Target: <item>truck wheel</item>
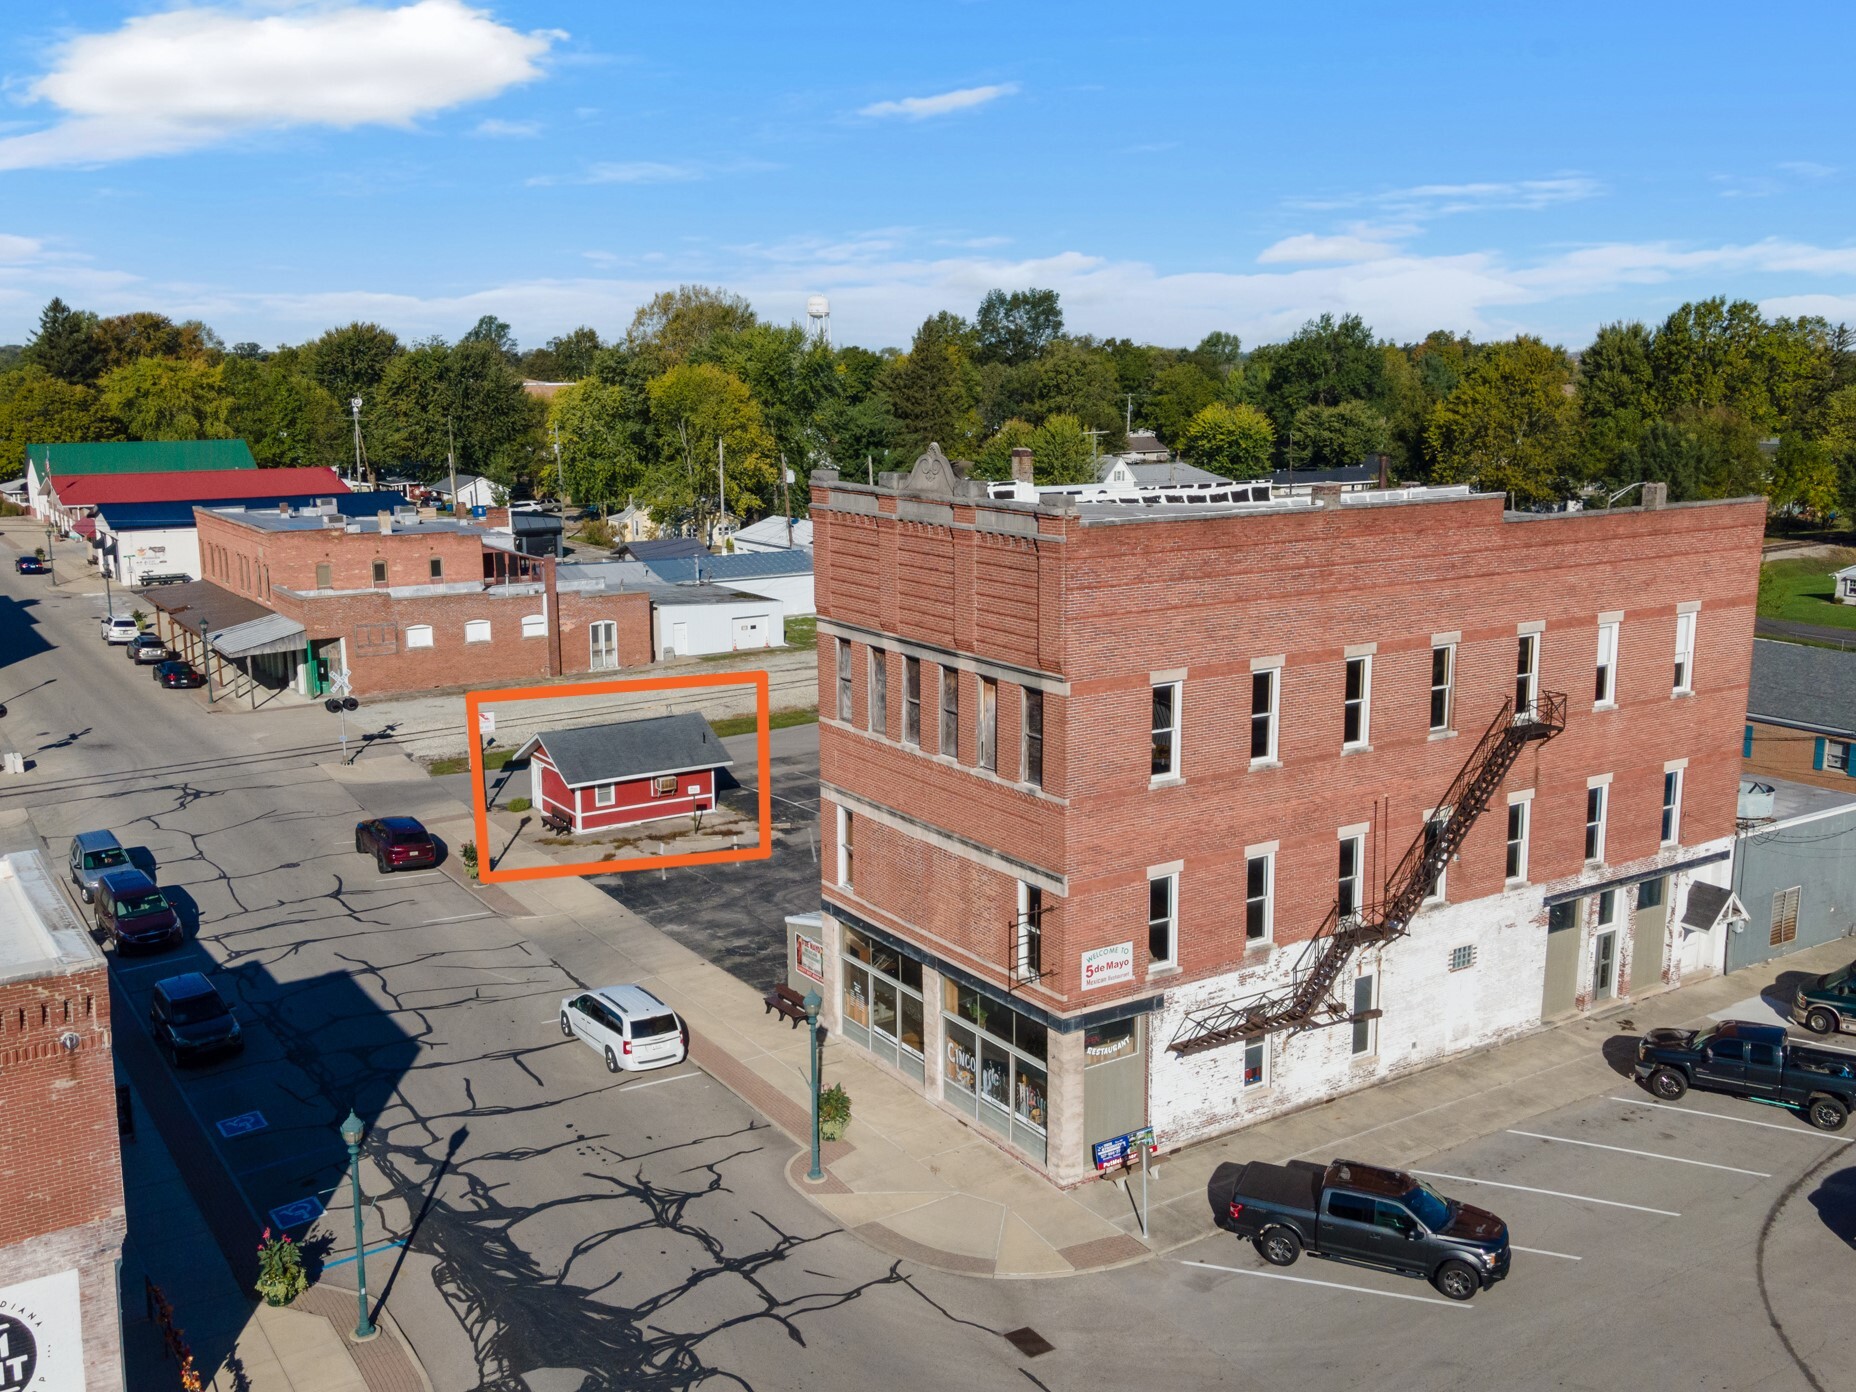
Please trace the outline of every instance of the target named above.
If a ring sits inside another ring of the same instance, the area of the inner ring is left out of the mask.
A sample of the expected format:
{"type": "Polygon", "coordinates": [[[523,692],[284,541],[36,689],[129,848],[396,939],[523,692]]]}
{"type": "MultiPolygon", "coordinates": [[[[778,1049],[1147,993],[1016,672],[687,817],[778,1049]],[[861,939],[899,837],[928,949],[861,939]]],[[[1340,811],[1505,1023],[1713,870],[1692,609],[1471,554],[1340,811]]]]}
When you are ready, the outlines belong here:
{"type": "Polygon", "coordinates": [[[1677,1070],[1665,1067],[1654,1070],[1647,1080],[1649,1090],[1657,1097],[1666,1101],[1676,1101],[1683,1097],[1689,1089],[1689,1082],[1685,1075],[1677,1070]]]}
{"type": "Polygon", "coordinates": [[[1849,1109],[1841,1100],[1830,1096],[1819,1096],[1810,1100],[1807,1106],[1807,1118],[1811,1124],[1821,1130],[1833,1132],[1842,1129],[1848,1119],[1849,1109]]]}
{"type": "Polygon", "coordinates": [[[1301,1254],[1302,1244],[1298,1235],[1292,1230],[1282,1227],[1272,1227],[1259,1235],[1255,1242],[1256,1250],[1270,1264],[1281,1267],[1293,1265],[1301,1254]]]}
{"type": "Polygon", "coordinates": [[[1440,1293],[1453,1300],[1466,1301],[1472,1298],[1480,1289],[1480,1281],[1475,1271],[1464,1262],[1453,1260],[1445,1262],[1433,1276],[1433,1284],[1440,1293]]]}
{"type": "Polygon", "coordinates": [[[1837,1032],[1839,1023],[1838,1016],[1832,1011],[1822,1008],[1810,1010],[1806,1022],[1807,1028],[1818,1035],[1829,1035],[1837,1032]]]}

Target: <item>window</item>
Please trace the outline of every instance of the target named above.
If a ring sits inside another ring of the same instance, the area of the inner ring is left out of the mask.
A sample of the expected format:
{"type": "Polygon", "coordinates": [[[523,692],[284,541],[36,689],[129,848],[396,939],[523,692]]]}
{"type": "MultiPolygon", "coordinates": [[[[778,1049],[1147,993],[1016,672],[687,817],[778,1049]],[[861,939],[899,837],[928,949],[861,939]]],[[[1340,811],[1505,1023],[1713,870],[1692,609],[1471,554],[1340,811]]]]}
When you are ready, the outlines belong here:
{"type": "Polygon", "coordinates": [[[1538,672],[1539,638],[1535,633],[1518,635],[1515,683],[1515,714],[1518,719],[1529,720],[1533,718],[1538,672]]]}
{"type": "Polygon", "coordinates": [[[1374,1205],[1371,1199],[1335,1191],[1328,1199],[1327,1216],[1338,1220],[1371,1225],[1375,1220],[1374,1205]]]}
{"type": "Polygon", "coordinates": [[[906,744],[920,747],[921,668],[920,660],[912,657],[904,657],[904,706],[903,739],[906,744]]]}
{"type": "Polygon", "coordinates": [[[1589,862],[1602,861],[1604,857],[1607,787],[1601,785],[1588,788],[1585,826],[1584,849],[1585,859],[1589,862]]]}
{"type": "Polygon", "coordinates": [[[606,620],[589,623],[589,665],[591,670],[615,670],[619,665],[617,650],[617,621],[606,620]]]}
{"type": "Polygon", "coordinates": [[[546,637],[546,616],[542,614],[523,615],[520,621],[521,638],[546,637]]]}
{"type": "Polygon", "coordinates": [[[372,562],[372,584],[378,587],[387,585],[387,562],[377,559],[372,562]]]}
{"type": "Polygon", "coordinates": [[[1428,814],[1424,829],[1424,866],[1434,866],[1424,903],[1441,903],[1446,897],[1447,857],[1443,854],[1444,834],[1449,818],[1448,808],[1428,814]]]}
{"type": "Polygon", "coordinates": [[[1506,843],[1505,876],[1509,881],[1523,881],[1527,878],[1528,855],[1529,804],[1526,800],[1510,803],[1508,809],[1506,843]]]}
{"type": "Polygon", "coordinates": [[[854,816],[849,810],[841,807],[838,811],[838,882],[842,887],[849,888],[853,887],[854,855],[854,816]]]}
{"type": "Polygon", "coordinates": [[[1270,669],[1252,674],[1252,705],[1250,739],[1250,757],[1253,762],[1272,760],[1277,757],[1277,715],[1280,669],[1270,669]]]}
{"type": "Polygon", "coordinates": [[[978,680],[980,701],[977,728],[977,767],[988,770],[996,770],[997,684],[993,679],[982,677],[978,680]]]}
{"type": "Polygon", "coordinates": [[[1024,687],[1022,718],[1022,782],[1038,787],[1043,787],[1044,730],[1044,692],[1024,687]]]}
{"type": "Polygon", "coordinates": [[[1783,946],[1794,941],[1796,934],[1801,887],[1792,887],[1773,894],[1769,946],[1783,946]]]}
{"type": "Polygon", "coordinates": [[[405,630],[405,647],[409,649],[418,648],[431,648],[433,644],[433,630],[431,625],[417,624],[419,625],[408,625],[405,630]]]}
{"type": "Polygon", "coordinates": [[[1041,975],[1041,935],[1043,904],[1041,887],[1020,881],[1018,885],[1018,912],[1016,930],[1015,953],[1019,980],[1036,981],[1041,975]]]}
{"type": "Polygon", "coordinates": [[[1616,665],[1619,627],[1616,622],[1599,624],[1595,672],[1594,707],[1609,707],[1616,703],[1616,665]]]}
{"type": "Polygon", "coordinates": [[[837,717],[840,721],[848,723],[853,719],[852,700],[851,643],[847,640],[839,637],[835,642],[837,697],[837,717]]]}
{"type": "Polygon", "coordinates": [[[1370,658],[1363,656],[1346,659],[1344,683],[1343,747],[1364,747],[1369,741],[1370,689],[1370,658]]]}
{"type": "Polygon", "coordinates": [[[1470,969],[1476,964],[1476,946],[1471,944],[1456,947],[1451,950],[1448,963],[1448,971],[1455,972],[1470,969]]]}
{"type": "Polygon", "coordinates": [[[1602,929],[1615,926],[1617,919],[1618,895],[1616,889],[1605,889],[1596,896],[1597,900],[1596,926],[1602,929]]]}
{"type": "Polygon", "coordinates": [[[616,784],[602,784],[596,786],[594,792],[594,803],[596,807],[609,807],[614,805],[616,801],[616,784]]]}
{"type": "Polygon", "coordinates": [[[938,752],[949,758],[958,759],[959,696],[959,674],[956,669],[944,667],[941,671],[941,686],[938,752]]]}
{"type": "Polygon", "coordinates": [[[1353,1010],[1351,1052],[1355,1057],[1374,1053],[1376,1041],[1376,1019],[1363,1017],[1374,1008],[1376,978],[1372,975],[1363,975],[1355,978],[1352,1004],[1353,1010]]]}
{"type": "Polygon", "coordinates": [[[1637,888],[1636,906],[1639,911],[1659,907],[1664,903],[1666,880],[1661,877],[1641,882],[1637,888]]]}
{"type": "Polygon", "coordinates": [[[1663,786],[1660,837],[1662,845],[1671,845],[1679,840],[1683,770],[1666,770],[1663,779],[1663,786]]]}
{"type": "Polygon", "coordinates": [[[1178,875],[1170,874],[1149,879],[1149,919],[1148,923],[1150,966],[1168,966],[1175,963],[1177,952],[1177,920],[1176,909],[1178,875]]]}
{"type": "Polygon", "coordinates": [[[869,652],[869,670],[867,717],[868,727],[872,732],[887,735],[887,654],[883,649],[871,648],[869,652]]]}
{"type": "Polygon", "coordinates": [[[1455,645],[1441,645],[1432,647],[1431,659],[1429,729],[1434,732],[1448,730],[1452,724],[1455,645]]]}
{"type": "Polygon", "coordinates": [[[1244,1048],[1242,1087],[1246,1089],[1267,1085],[1268,1043],[1267,1036],[1246,1040],[1244,1048]]]}
{"type": "Polygon", "coordinates": [[[1245,929],[1247,943],[1269,941],[1272,928],[1273,854],[1249,856],[1246,863],[1245,929]]]}
{"type": "Polygon", "coordinates": [[[1152,703],[1151,738],[1151,777],[1156,778],[1177,776],[1179,769],[1179,751],[1180,683],[1174,682],[1154,685],[1151,690],[1152,703]]]}
{"type": "Polygon", "coordinates": [[[653,779],[652,793],[654,797],[663,797],[674,796],[677,790],[677,779],[675,775],[661,775],[653,779]]]}
{"type": "Polygon", "coordinates": [[[1693,692],[1693,661],[1696,625],[1696,615],[1692,612],[1677,614],[1672,695],[1693,692]]]}
{"type": "Polygon", "coordinates": [[[328,563],[318,563],[315,568],[315,584],[317,589],[324,590],[332,588],[332,566],[328,563]]]}
{"type": "Polygon", "coordinates": [[[1361,883],[1363,851],[1363,837],[1355,835],[1341,838],[1339,842],[1338,885],[1337,905],[1339,916],[1343,921],[1362,912],[1361,883]]]}
{"type": "Polygon", "coordinates": [[[1848,773],[1850,769],[1850,744],[1844,741],[1826,740],[1824,746],[1823,768],[1827,770],[1848,773]]]}
{"type": "Polygon", "coordinates": [[[482,619],[466,621],[464,633],[466,643],[487,643],[491,641],[491,621],[482,619]]]}
{"type": "Polygon", "coordinates": [[[434,556],[429,559],[429,576],[432,581],[439,582],[443,581],[443,562],[441,557],[434,556]]]}

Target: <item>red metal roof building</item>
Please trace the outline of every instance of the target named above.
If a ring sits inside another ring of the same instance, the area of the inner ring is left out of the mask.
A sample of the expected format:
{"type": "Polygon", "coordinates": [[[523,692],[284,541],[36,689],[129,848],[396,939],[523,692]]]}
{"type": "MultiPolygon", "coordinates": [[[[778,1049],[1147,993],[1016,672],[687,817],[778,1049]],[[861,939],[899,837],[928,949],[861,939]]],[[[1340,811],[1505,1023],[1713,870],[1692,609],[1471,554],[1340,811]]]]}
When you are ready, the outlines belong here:
{"type": "Polygon", "coordinates": [[[49,486],[58,506],[67,510],[93,507],[105,503],[212,501],[270,496],[337,495],[351,491],[334,470],[324,466],[243,471],[225,470],[107,474],[52,474],[49,486]]]}

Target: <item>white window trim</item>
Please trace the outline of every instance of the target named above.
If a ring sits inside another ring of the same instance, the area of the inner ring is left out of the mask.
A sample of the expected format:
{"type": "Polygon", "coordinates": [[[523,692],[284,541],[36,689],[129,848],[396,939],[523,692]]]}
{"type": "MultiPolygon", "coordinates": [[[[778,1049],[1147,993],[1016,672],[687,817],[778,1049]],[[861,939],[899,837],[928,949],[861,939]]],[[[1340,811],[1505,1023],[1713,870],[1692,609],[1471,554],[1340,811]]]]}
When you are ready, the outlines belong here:
{"type": "Polygon", "coordinates": [[[1623,898],[1615,887],[1599,891],[1591,896],[1593,926],[1595,932],[1615,931],[1619,925],[1621,916],[1619,912],[1623,898]],[[1606,895],[1611,895],[1610,905],[1611,913],[1609,918],[1603,917],[1606,895]]]}
{"type": "Polygon", "coordinates": [[[594,806],[599,808],[615,806],[616,802],[616,785],[609,783],[594,786],[594,806]]]}
{"type": "Polygon", "coordinates": [[[842,638],[834,638],[834,702],[836,719],[845,724],[854,724],[854,679],[850,666],[853,649],[850,640],[842,638]]]}
{"type": "Polygon", "coordinates": [[[1674,660],[1680,667],[1680,678],[1672,680],[1672,697],[1693,694],[1698,603],[1694,607],[1680,606],[1676,619],[1676,635],[1674,660]]]}
{"type": "Polygon", "coordinates": [[[1618,658],[1621,624],[1616,621],[1608,621],[1602,615],[1598,628],[1598,644],[1596,658],[1596,666],[1607,671],[1606,694],[1601,698],[1594,696],[1593,711],[1617,709],[1618,673],[1618,658]]]}
{"type": "Polygon", "coordinates": [[[1343,740],[1342,750],[1367,750],[1371,748],[1371,726],[1373,659],[1371,653],[1349,654],[1343,668],[1343,721],[1345,708],[1345,669],[1356,661],[1362,665],[1359,738],[1351,741],[1343,740]]]}
{"type": "MultiPolygon", "coordinates": [[[[1666,765],[1664,772],[1665,788],[1669,779],[1673,777],[1675,781],[1673,804],[1659,798],[1659,844],[1664,847],[1679,845],[1681,836],[1681,824],[1685,791],[1686,775],[1685,767],[1670,767],[1666,765]],[[1670,836],[1661,837],[1662,820],[1666,810],[1670,826],[1670,836]]],[[[1676,762],[1686,766],[1686,760],[1676,762]]]]}
{"type": "Polygon", "coordinates": [[[524,639],[536,637],[546,637],[546,614],[537,613],[523,616],[520,621],[520,633],[524,639]]]}
{"type": "Polygon", "coordinates": [[[1245,941],[1246,948],[1273,944],[1273,924],[1275,865],[1277,843],[1271,842],[1263,846],[1246,849],[1246,882],[1244,899],[1245,941]],[[1250,899],[1248,887],[1249,863],[1252,859],[1264,861],[1263,912],[1263,934],[1253,939],[1248,932],[1250,899]]]}
{"type": "Polygon", "coordinates": [[[1605,860],[1609,807],[1609,789],[1613,775],[1605,774],[1588,778],[1588,814],[1582,821],[1582,850],[1585,831],[1595,826],[1594,854],[1585,858],[1587,865],[1603,864],[1605,860]],[[1590,794],[1595,791],[1599,792],[1598,816],[1594,822],[1589,815],[1590,794]]]}
{"type": "MultiPolygon", "coordinates": [[[[1363,912],[1365,907],[1365,831],[1355,828],[1345,828],[1337,840],[1337,872],[1338,868],[1338,847],[1349,844],[1353,845],[1354,871],[1352,878],[1356,915],[1363,912]]],[[[1337,874],[1336,896],[1338,905],[1340,887],[1345,881],[1337,874]]]]}
{"type": "MultiPolygon", "coordinates": [[[[1017,973],[1021,980],[1036,979],[1031,975],[1029,947],[1034,926],[1041,932],[1041,923],[1033,926],[1029,920],[1031,893],[1034,887],[1021,879],[1017,884],[1017,927],[1014,951],[1017,973]]],[[[1038,975],[1042,975],[1041,966],[1038,975]]]]}
{"type": "Polygon", "coordinates": [[[854,835],[851,810],[839,805],[836,810],[836,881],[839,888],[854,889],[851,878],[854,866],[854,848],[850,847],[848,837],[854,835]]]}
{"type": "MultiPolygon", "coordinates": [[[[1429,893],[1421,902],[1421,906],[1432,906],[1447,903],[1447,878],[1449,861],[1447,857],[1444,866],[1440,871],[1429,893]]],[[[1450,812],[1449,808],[1434,808],[1424,811],[1421,831],[1437,821],[1447,821],[1450,812]]]]}
{"type": "MultiPolygon", "coordinates": [[[[1375,971],[1358,971],[1349,986],[1349,1006],[1354,1005],[1358,980],[1367,979],[1371,984],[1366,1008],[1370,1010],[1379,1008],[1381,982],[1379,973],[1375,971]]],[[[1349,1058],[1367,1059],[1377,1055],[1377,1039],[1379,1019],[1353,1022],[1365,1025],[1367,1032],[1366,1047],[1354,1048],[1350,1030],[1349,1045],[1349,1058]]]]}
{"type": "MultiPolygon", "coordinates": [[[[1505,876],[1505,884],[1511,886],[1524,884],[1528,882],[1531,833],[1531,811],[1532,793],[1530,789],[1524,796],[1511,793],[1508,803],[1511,816],[1514,808],[1521,809],[1520,835],[1518,839],[1517,873],[1505,876]]],[[[1508,845],[1517,844],[1506,839],[1506,829],[1504,825],[1504,868],[1506,872],[1506,853],[1508,845]]]]}
{"type": "Polygon", "coordinates": [[[888,658],[886,650],[875,645],[867,648],[866,693],[866,727],[868,733],[887,737],[888,658]],[[879,694],[877,675],[879,664],[883,672],[882,690],[879,694]]]}
{"type": "Polygon", "coordinates": [[[1268,1088],[1271,1081],[1271,1060],[1270,1037],[1266,1035],[1257,1039],[1244,1041],[1242,1047],[1247,1055],[1250,1047],[1255,1046],[1260,1050],[1261,1062],[1258,1078],[1254,1081],[1246,1081],[1243,1076],[1243,1055],[1240,1055],[1240,1092],[1268,1088]]]}
{"type": "Polygon", "coordinates": [[[465,640],[466,644],[487,643],[492,642],[492,625],[490,620],[486,619],[467,620],[464,627],[465,640]],[[480,631],[481,636],[473,636],[473,633],[480,631]]]}
{"type": "MultiPolygon", "coordinates": [[[[1273,665],[1259,666],[1253,661],[1252,676],[1268,672],[1270,696],[1270,707],[1267,726],[1268,732],[1267,750],[1264,754],[1250,756],[1249,765],[1253,769],[1278,765],[1280,750],[1281,677],[1282,667],[1280,659],[1272,659],[1273,665]]],[[[1246,724],[1246,747],[1249,747],[1250,720],[1254,720],[1254,705],[1246,724]]]]}
{"type": "Polygon", "coordinates": [[[1150,786],[1183,782],[1183,680],[1165,680],[1150,682],[1150,740],[1153,733],[1151,721],[1152,692],[1164,687],[1172,689],[1171,714],[1171,755],[1169,770],[1163,773],[1152,773],[1150,764],[1150,786]]]}
{"type": "Polygon", "coordinates": [[[1147,876],[1149,913],[1147,919],[1150,954],[1149,970],[1177,970],[1179,956],[1179,927],[1180,913],[1179,890],[1180,879],[1179,862],[1174,862],[1171,868],[1150,870],[1147,876]],[[1151,916],[1152,884],[1157,881],[1168,881],[1168,913],[1167,924],[1170,955],[1164,959],[1153,957],[1151,953],[1152,928],[1155,921],[1151,916]]]}
{"type": "Polygon", "coordinates": [[[434,647],[434,633],[433,626],[428,624],[412,624],[405,628],[405,646],[409,649],[434,647]]]}
{"type": "MultiPolygon", "coordinates": [[[[1454,691],[1458,642],[1439,642],[1436,638],[1450,635],[1434,635],[1431,647],[1432,654],[1441,649],[1447,653],[1445,681],[1442,688],[1444,692],[1444,719],[1442,724],[1429,724],[1429,732],[1435,736],[1453,731],[1455,714],[1454,691]]],[[[1427,684],[1427,722],[1429,718],[1428,700],[1439,688],[1433,680],[1427,684]]]]}

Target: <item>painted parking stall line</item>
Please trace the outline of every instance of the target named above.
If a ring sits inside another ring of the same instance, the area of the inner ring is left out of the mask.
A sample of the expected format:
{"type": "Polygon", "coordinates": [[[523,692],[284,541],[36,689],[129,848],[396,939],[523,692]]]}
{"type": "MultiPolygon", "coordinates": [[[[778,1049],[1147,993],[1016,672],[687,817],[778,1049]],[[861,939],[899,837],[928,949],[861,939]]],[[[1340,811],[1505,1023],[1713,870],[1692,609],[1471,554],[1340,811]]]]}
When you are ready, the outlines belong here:
{"type": "Polygon", "coordinates": [[[1681,1213],[1635,1204],[1561,1191],[1445,1173],[1418,1170],[1412,1172],[1423,1177],[1529,1193],[1679,1219],[1681,1213]]]}
{"type": "Polygon", "coordinates": [[[701,1078],[707,1076],[699,1070],[688,1073],[670,1076],[646,1082],[621,1084],[617,1089],[621,1094],[694,1078],[701,1078]]]}
{"type": "Polygon", "coordinates": [[[1519,1252],[1577,1262],[1584,1260],[1581,1256],[1525,1247],[1510,1243],[1511,1251],[1519,1252]]]}
{"type": "Polygon", "coordinates": [[[1570,1145],[1703,1168],[1760,1178],[1772,1178],[1770,1173],[1712,1162],[1571,1138],[1537,1133],[1510,1128],[1507,1134],[1553,1143],[1570,1145]]]}
{"type": "Polygon", "coordinates": [[[1682,1115],[1782,1131],[1802,1139],[1814,1140],[1839,1145],[1850,1145],[1856,1138],[1833,1136],[1813,1128],[1808,1129],[1803,1125],[1790,1125],[1721,1114],[1698,1108],[1680,1107],[1645,1100],[1611,1096],[1607,1100],[1627,1106],[1647,1108],[1677,1113],[1682,1115]]]}
{"type": "Polygon", "coordinates": [[[1468,1302],[1461,1302],[1400,1292],[1386,1291],[1344,1283],[1290,1275],[1280,1272],[1236,1268],[1187,1259],[1182,1264],[1231,1274],[1276,1280],[1348,1292],[1409,1301],[1454,1309],[1470,1309],[1474,1307],[1468,1302]]]}

